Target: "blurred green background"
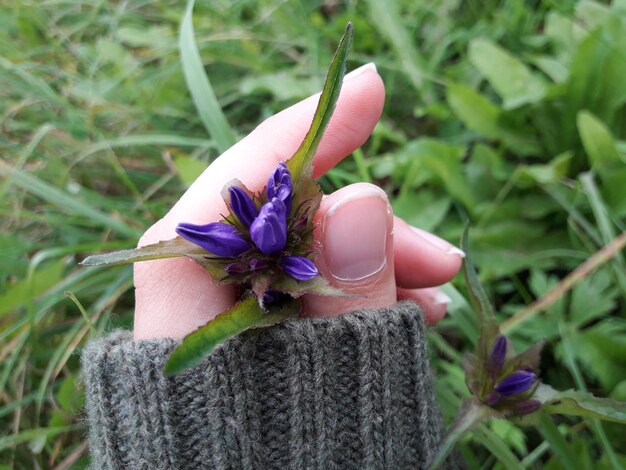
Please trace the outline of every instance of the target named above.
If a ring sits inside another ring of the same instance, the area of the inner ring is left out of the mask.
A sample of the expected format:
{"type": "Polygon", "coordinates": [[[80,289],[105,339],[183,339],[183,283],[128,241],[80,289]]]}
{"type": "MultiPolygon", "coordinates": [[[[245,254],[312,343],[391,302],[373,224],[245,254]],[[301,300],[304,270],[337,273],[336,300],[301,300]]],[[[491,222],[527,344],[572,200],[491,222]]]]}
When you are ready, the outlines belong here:
{"type": "MultiPolygon", "coordinates": [[[[353,21],[355,30],[349,69],[374,61],[386,84],[387,98],[384,114],[371,139],[320,181],[327,193],[355,181],[371,181],[386,189],[396,212],[410,222],[458,244],[465,216],[472,221],[471,246],[480,274],[518,350],[544,337],[548,340],[542,365],[544,380],[559,389],[580,388],[626,401],[626,266],[622,253],[582,275],[581,280],[548,308],[522,319],[518,312],[553,290],[560,280],[625,230],[626,218],[626,1],[489,0],[225,1],[198,2],[193,11],[193,32],[185,1],[1,0],[0,5],[0,432],[0,469],[82,469],[88,464],[78,358],[93,323],[99,334],[116,327],[132,327],[133,288],[131,267],[87,269],[76,264],[89,253],[134,246],[140,233],[160,217],[211,160],[268,116],[321,89],[325,70],[347,21],[353,21]],[[73,293],[85,309],[84,316],[65,292],[73,293]]],[[[470,468],[626,468],[625,427],[557,417],[535,429],[500,421],[483,425],[459,446],[470,468]]],[[[430,333],[437,390],[446,421],[450,423],[466,390],[458,357],[476,342],[477,328],[460,276],[444,289],[453,299],[448,317],[430,333]]]]}

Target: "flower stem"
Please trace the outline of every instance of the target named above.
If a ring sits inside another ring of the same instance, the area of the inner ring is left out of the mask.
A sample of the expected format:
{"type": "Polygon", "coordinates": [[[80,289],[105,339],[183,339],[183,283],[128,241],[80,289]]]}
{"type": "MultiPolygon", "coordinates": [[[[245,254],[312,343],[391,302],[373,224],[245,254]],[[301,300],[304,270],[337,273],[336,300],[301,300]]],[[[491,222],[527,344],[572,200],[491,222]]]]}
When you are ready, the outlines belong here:
{"type": "Polygon", "coordinates": [[[481,421],[489,416],[489,409],[474,400],[468,400],[463,403],[458,416],[449,429],[446,435],[442,441],[436,454],[427,467],[430,470],[434,470],[440,467],[453,449],[456,443],[463,435],[476,427],[481,421]]]}

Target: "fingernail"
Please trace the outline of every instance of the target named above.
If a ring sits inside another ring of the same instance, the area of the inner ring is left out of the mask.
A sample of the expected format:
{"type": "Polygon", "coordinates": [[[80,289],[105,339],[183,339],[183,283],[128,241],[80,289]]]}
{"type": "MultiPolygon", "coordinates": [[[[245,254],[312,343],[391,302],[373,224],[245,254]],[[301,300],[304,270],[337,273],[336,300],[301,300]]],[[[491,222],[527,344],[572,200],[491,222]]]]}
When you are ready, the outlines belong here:
{"type": "Polygon", "coordinates": [[[369,70],[373,70],[374,72],[378,72],[377,71],[376,65],[372,62],[365,64],[352,71],[344,76],[344,81],[352,79],[360,75],[366,71],[369,70]]]}
{"type": "Polygon", "coordinates": [[[411,229],[421,238],[439,250],[444,252],[450,255],[457,255],[464,259],[465,254],[462,250],[443,239],[421,229],[411,226],[411,229]]]}
{"type": "Polygon", "coordinates": [[[437,291],[433,299],[435,305],[449,305],[452,301],[452,300],[448,295],[441,291],[437,291]]]}
{"type": "Polygon", "coordinates": [[[374,188],[365,188],[357,192],[351,193],[334,204],[324,216],[322,229],[323,233],[324,255],[327,266],[332,276],[339,280],[346,281],[357,281],[371,276],[383,270],[386,264],[386,255],[387,239],[390,228],[390,207],[385,194],[382,190],[374,188]]]}

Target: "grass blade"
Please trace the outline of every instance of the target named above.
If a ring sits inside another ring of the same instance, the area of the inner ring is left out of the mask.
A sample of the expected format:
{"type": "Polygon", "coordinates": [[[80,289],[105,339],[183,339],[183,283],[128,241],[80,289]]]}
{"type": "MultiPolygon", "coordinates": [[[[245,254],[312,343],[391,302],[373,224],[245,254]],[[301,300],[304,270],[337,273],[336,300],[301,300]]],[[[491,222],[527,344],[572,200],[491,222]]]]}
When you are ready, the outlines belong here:
{"type": "Polygon", "coordinates": [[[196,43],[192,20],[194,0],[190,0],[187,5],[186,11],[181,24],[179,36],[179,48],[182,67],[186,82],[199,115],[206,129],[215,141],[220,152],[224,152],[236,142],[236,136],[229,124],[218,102],[202,63],[196,43]]]}
{"type": "Polygon", "coordinates": [[[386,36],[399,57],[403,70],[422,99],[427,103],[432,102],[435,98],[432,93],[430,83],[425,79],[428,75],[427,62],[415,46],[410,34],[403,26],[401,14],[398,10],[398,5],[396,1],[383,2],[376,0],[369,0],[369,8],[371,12],[371,16],[377,20],[373,23],[384,37],[386,36]]]}
{"type": "Polygon", "coordinates": [[[123,222],[105,214],[61,190],[54,187],[36,177],[14,168],[0,159],[0,175],[12,179],[13,184],[35,195],[64,210],[82,215],[88,218],[102,226],[108,227],[130,238],[138,238],[142,232],[131,227],[123,222]]]}

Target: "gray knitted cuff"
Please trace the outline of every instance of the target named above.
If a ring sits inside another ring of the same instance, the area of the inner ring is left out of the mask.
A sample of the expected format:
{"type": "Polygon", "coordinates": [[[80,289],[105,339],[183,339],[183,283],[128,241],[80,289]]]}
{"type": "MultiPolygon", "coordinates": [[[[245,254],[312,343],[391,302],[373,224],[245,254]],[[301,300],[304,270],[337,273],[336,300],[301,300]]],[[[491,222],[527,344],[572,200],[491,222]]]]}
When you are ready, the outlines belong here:
{"type": "Polygon", "coordinates": [[[87,344],[82,357],[83,374],[87,392],[86,408],[90,427],[90,445],[94,469],[267,469],[271,468],[368,469],[373,468],[413,469],[423,466],[433,453],[441,433],[441,421],[433,394],[422,314],[413,303],[401,303],[391,308],[353,312],[334,318],[295,320],[267,329],[244,333],[218,348],[201,366],[173,378],[165,378],[161,371],[165,360],[177,343],[171,339],[134,342],[129,332],[117,332],[87,344]]]}

